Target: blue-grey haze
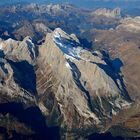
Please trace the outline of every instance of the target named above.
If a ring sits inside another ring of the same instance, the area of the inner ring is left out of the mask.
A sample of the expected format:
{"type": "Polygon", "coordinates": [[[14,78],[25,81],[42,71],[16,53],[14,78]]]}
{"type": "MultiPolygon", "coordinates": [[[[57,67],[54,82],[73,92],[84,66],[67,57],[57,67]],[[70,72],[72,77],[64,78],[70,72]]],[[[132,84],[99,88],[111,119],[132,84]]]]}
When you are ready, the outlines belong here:
{"type": "Polygon", "coordinates": [[[86,8],[90,8],[105,7],[112,8],[116,7],[127,8],[139,8],[140,6],[140,0],[0,0],[0,5],[12,4],[17,3],[47,3],[45,4],[54,3],[54,4],[61,3],[68,3],[73,4],[79,7],[86,8]]]}

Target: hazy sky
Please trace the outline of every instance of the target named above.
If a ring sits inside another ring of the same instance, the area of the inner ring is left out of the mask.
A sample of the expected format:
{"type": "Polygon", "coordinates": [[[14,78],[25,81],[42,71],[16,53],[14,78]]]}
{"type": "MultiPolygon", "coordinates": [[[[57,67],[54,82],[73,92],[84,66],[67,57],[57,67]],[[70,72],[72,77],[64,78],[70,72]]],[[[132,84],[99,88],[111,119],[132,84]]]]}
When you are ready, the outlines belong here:
{"type": "Polygon", "coordinates": [[[49,3],[63,3],[65,2],[73,4],[79,7],[89,8],[100,7],[111,7],[109,8],[113,7],[112,8],[116,7],[120,7],[124,8],[127,7],[131,8],[136,7],[140,7],[140,0],[0,0],[0,4],[9,4],[17,2],[23,2],[44,3],[48,4],[49,3]]]}

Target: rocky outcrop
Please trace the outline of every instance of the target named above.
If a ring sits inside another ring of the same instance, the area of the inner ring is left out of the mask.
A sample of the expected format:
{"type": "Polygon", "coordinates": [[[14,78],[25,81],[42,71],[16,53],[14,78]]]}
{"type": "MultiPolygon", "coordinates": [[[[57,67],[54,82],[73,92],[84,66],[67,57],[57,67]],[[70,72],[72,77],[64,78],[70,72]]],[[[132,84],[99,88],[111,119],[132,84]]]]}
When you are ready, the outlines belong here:
{"type": "Polygon", "coordinates": [[[138,15],[137,17],[131,18],[132,17],[125,18],[121,20],[121,24],[116,27],[118,30],[124,30],[136,33],[139,33],[140,31],[140,18],[138,15]]]}
{"type": "Polygon", "coordinates": [[[120,8],[116,8],[112,10],[110,9],[104,8],[100,8],[98,9],[91,14],[93,14],[99,16],[103,16],[107,17],[112,18],[120,17],[121,15],[121,9],[120,8]]]}
{"type": "Polygon", "coordinates": [[[31,38],[27,37],[22,41],[15,41],[11,39],[5,41],[1,40],[0,44],[1,56],[1,64],[0,62],[1,70],[1,83],[0,87],[1,93],[1,102],[13,102],[19,102],[27,107],[31,107],[35,106],[40,109],[45,119],[47,126],[56,126],[61,127],[62,135],[65,139],[69,138],[69,134],[83,138],[89,134],[96,132],[106,132],[111,126],[111,121],[113,116],[117,116],[119,112],[130,107],[131,105],[131,101],[124,85],[123,79],[114,66],[113,68],[112,62],[109,57],[100,52],[94,52],[92,53],[82,48],[78,39],[75,35],[69,35],[59,28],[47,34],[45,41],[42,45],[38,46],[33,43],[31,38]],[[3,100],[5,96],[7,100],[3,100]]]}

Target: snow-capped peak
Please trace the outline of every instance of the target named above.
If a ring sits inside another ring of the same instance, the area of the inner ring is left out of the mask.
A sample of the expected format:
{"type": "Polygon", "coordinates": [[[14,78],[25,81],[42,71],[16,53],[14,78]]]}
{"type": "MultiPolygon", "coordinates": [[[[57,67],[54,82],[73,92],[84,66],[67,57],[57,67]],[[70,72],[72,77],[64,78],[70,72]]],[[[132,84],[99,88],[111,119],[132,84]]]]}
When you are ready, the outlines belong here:
{"type": "Polygon", "coordinates": [[[79,42],[78,44],[76,40],[75,40],[69,35],[62,30],[63,29],[58,28],[54,30],[53,36],[53,40],[55,43],[61,50],[66,56],[67,59],[77,59],[77,60],[81,59],[81,56],[80,55],[82,51],[82,49],[83,48],[79,47],[79,42]]]}

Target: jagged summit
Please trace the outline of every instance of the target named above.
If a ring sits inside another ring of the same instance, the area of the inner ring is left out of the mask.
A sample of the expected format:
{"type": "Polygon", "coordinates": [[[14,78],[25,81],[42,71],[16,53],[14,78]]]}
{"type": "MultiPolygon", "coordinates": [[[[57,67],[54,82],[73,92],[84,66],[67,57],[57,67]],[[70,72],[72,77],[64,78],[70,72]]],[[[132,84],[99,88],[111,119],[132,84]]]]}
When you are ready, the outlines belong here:
{"type": "Polygon", "coordinates": [[[36,58],[36,54],[35,45],[32,41],[31,37],[27,36],[27,37],[22,40],[24,41],[16,41],[10,38],[4,41],[1,40],[0,43],[1,48],[0,49],[1,50],[5,53],[5,55],[12,58],[13,59],[15,59],[15,61],[24,60],[24,59],[30,62],[31,64],[36,58]]]}
{"type": "Polygon", "coordinates": [[[73,36],[69,35],[59,28],[57,28],[56,30],[55,28],[53,35],[53,39],[55,43],[61,50],[65,55],[66,53],[67,58],[72,58],[81,59],[81,56],[80,55],[82,51],[82,47],[81,49],[80,44],[78,38],[75,36],[73,36]]]}

